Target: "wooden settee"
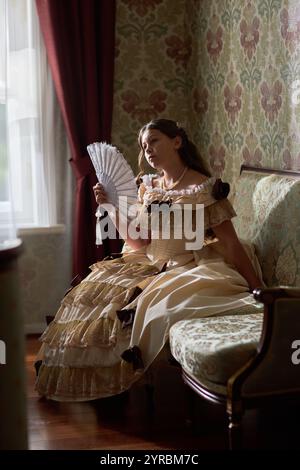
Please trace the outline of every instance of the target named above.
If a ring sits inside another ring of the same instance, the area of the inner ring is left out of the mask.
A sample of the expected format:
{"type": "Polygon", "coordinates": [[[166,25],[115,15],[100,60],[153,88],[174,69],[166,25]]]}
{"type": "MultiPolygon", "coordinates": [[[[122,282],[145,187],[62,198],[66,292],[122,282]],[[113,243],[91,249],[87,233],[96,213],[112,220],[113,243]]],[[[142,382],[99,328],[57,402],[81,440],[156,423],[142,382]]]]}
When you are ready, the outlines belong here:
{"type": "Polygon", "coordinates": [[[253,291],[257,304],[252,312],[239,311],[229,312],[225,315],[181,321],[172,326],[170,333],[170,348],[173,356],[181,367],[183,380],[197,394],[215,403],[220,403],[226,406],[229,419],[229,440],[230,448],[241,447],[241,421],[245,409],[270,401],[300,396],[300,173],[275,171],[258,168],[251,168],[242,166],[234,197],[234,206],[238,216],[234,222],[235,228],[240,238],[253,243],[262,268],[263,276],[267,288],[253,291]]]}

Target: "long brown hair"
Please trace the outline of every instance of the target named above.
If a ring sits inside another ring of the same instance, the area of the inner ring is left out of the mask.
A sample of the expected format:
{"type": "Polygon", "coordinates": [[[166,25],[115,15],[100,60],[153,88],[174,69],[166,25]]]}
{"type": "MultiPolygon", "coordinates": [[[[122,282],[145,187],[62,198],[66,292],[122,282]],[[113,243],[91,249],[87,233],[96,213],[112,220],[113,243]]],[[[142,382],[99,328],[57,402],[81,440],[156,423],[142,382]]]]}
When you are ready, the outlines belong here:
{"type": "Polygon", "coordinates": [[[136,180],[139,181],[141,176],[145,173],[144,165],[145,157],[142,145],[142,139],[144,132],[150,129],[154,129],[158,130],[170,138],[174,138],[179,135],[182,139],[182,144],[178,151],[179,155],[186,166],[197,171],[206,176],[210,177],[211,175],[205,166],[199,153],[197,148],[193,142],[189,140],[184,128],[180,126],[174,121],[166,119],[154,119],[142,127],[139,132],[138,142],[141,149],[138,158],[139,173],[136,180]]]}

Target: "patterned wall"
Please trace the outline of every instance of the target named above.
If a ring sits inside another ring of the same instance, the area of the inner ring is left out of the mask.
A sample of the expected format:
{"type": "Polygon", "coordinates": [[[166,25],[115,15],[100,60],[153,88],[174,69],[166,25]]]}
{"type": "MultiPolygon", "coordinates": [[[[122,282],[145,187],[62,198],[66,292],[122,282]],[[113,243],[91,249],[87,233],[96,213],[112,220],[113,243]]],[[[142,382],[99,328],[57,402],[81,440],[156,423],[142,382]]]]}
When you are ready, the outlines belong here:
{"type": "Polygon", "coordinates": [[[46,324],[45,319],[46,315],[53,315],[55,314],[66,291],[70,286],[70,280],[72,276],[71,269],[71,250],[70,235],[67,230],[64,232],[52,230],[52,233],[41,229],[41,232],[27,234],[23,232],[22,237],[24,251],[19,260],[19,271],[23,312],[25,328],[26,333],[41,333],[45,328],[46,324]]]}
{"type": "Polygon", "coordinates": [[[184,125],[199,148],[203,157],[208,161],[213,173],[235,183],[242,162],[252,165],[289,169],[300,169],[300,2],[293,0],[117,0],[117,30],[113,133],[112,140],[124,152],[134,169],[137,155],[136,134],[142,124],[155,117],[169,117],[179,121],[184,125]]]}
{"type": "Polygon", "coordinates": [[[185,0],[117,0],[116,50],[115,73],[115,86],[112,141],[123,151],[134,168],[136,168],[138,149],[136,141],[139,128],[151,119],[158,117],[168,117],[185,122],[189,107],[188,98],[192,84],[187,73],[187,65],[191,58],[192,46],[192,41],[185,23],[185,0]]]}

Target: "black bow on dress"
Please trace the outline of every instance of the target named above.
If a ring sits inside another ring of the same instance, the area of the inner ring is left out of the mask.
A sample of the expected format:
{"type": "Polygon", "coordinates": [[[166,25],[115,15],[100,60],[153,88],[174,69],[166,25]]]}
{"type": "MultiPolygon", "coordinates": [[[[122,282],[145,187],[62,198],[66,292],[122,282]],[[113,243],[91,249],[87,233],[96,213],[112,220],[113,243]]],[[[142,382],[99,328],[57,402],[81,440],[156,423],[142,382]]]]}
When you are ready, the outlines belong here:
{"type": "Polygon", "coordinates": [[[132,363],[133,367],[134,370],[141,369],[145,368],[143,363],[140,349],[136,346],[133,346],[133,347],[126,350],[121,354],[122,359],[129,363],[132,363]]]}
{"type": "Polygon", "coordinates": [[[215,182],[212,189],[212,195],[216,200],[220,200],[226,198],[228,195],[230,191],[230,187],[229,183],[222,182],[222,181],[219,177],[215,182]]]}

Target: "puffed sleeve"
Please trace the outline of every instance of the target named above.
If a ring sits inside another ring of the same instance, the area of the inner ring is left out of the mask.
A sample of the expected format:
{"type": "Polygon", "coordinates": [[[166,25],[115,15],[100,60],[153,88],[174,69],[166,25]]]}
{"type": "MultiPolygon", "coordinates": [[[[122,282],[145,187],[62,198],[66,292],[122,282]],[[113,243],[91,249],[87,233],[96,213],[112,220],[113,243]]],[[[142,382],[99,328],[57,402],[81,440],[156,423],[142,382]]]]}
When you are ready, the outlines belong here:
{"type": "Polygon", "coordinates": [[[204,219],[205,229],[213,228],[213,227],[218,225],[227,220],[229,220],[237,215],[231,204],[227,198],[225,198],[208,205],[204,210],[204,219]]]}

